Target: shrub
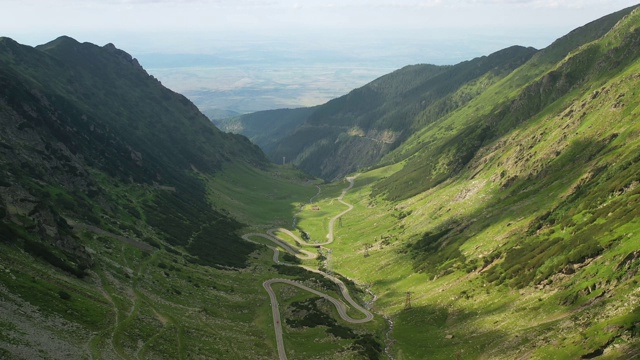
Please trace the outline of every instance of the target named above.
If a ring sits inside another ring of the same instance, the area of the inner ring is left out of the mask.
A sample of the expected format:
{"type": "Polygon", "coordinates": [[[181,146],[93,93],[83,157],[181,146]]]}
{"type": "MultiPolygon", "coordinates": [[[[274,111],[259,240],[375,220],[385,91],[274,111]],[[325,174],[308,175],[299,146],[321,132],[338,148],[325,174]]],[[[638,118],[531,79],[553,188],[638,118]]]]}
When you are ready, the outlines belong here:
{"type": "Polygon", "coordinates": [[[42,259],[51,265],[74,275],[79,278],[83,278],[86,274],[87,266],[83,264],[80,264],[74,267],[67,262],[65,255],[57,254],[47,246],[39,242],[26,239],[24,243],[24,250],[34,256],[42,259]]]}
{"type": "Polygon", "coordinates": [[[12,226],[1,221],[0,222],[0,242],[13,242],[20,238],[22,238],[21,237],[17,231],[12,226]]]}
{"type": "Polygon", "coordinates": [[[287,262],[297,264],[301,264],[301,262],[299,258],[287,252],[286,251],[283,255],[283,260],[285,260],[287,262]]]}
{"type": "Polygon", "coordinates": [[[62,290],[58,292],[58,296],[62,299],[65,300],[69,300],[71,299],[71,295],[70,294],[63,290],[62,290]]]}

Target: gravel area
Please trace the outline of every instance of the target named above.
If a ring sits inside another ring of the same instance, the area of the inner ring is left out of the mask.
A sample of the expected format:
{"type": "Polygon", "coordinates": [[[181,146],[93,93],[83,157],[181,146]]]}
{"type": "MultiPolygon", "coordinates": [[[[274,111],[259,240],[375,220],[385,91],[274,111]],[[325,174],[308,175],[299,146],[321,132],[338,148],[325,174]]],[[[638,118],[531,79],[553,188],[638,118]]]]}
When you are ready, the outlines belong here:
{"type": "Polygon", "coordinates": [[[58,359],[62,360],[75,359],[91,359],[87,351],[84,345],[90,336],[83,328],[64,319],[43,313],[37,308],[11,293],[0,283],[0,359],[23,359],[27,360],[38,359],[58,359]]]}

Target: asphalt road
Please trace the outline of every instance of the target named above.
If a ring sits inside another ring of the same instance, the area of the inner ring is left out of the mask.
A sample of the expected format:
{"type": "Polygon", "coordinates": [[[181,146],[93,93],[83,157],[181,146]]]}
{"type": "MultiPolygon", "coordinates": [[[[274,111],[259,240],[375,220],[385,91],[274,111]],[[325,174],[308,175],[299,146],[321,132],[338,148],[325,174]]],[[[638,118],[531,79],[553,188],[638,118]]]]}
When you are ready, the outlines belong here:
{"type": "MultiPolygon", "coordinates": [[[[353,318],[347,314],[348,307],[345,303],[327,294],[308,287],[298,282],[287,279],[276,278],[265,281],[263,285],[270,298],[273,321],[279,358],[281,360],[287,359],[284,343],[280,312],[277,297],[272,287],[273,284],[279,283],[297,287],[321,297],[332,303],[336,308],[340,317],[347,322],[357,324],[367,322],[373,320],[373,314],[355,302],[350,295],[346,286],[342,281],[335,277],[318,270],[305,266],[300,266],[307,270],[320,274],[338,285],[343,297],[349,305],[364,315],[364,318],[353,318]]],[[[278,232],[284,233],[293,238],[296,242],[305,246],[322,246],[330,244],[335,240],[333,234],[335,221],[353,209],[353,205],[346,203],[343,199],[345,195],[354,186],[354,176],[348,179],[350,185],[344,189],[338,199],[343,204],[349,208],[330,219],[327,237],[327,242],[318,244],[318,243],[309,244],[290,231],[284,228],[268,230],[267,234],[261,233],[250,233],[243,235],[243,239],[255,243],[250,237],[261,237],[268,240],[281,247],[286,251],[295,256],[301,259],[313,259],[317,257],[317,254],[294,246],[281,239],[274,234],[278,232]]],[[[293,266],[297,265],[284,264],[279,261],[279,249],[273,246],[266,245],[274,251],[273,260],[275,263],[293,266]]]]}

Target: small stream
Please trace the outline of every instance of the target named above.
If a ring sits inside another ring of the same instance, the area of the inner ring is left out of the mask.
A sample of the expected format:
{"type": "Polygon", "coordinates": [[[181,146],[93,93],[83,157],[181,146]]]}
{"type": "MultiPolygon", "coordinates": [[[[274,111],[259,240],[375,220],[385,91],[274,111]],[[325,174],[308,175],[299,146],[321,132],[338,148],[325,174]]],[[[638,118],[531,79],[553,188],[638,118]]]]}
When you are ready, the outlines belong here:
{"type": "MultiPolygon", "coordinates": [[[[385,346],[384,351],[387,356],[390,360],[395,360],[395,358],[391,352],[391,348],[394,342],[392,335],[394,328],[394,324],[392,319],[385,315],[381,315],[386,321],[388,325],[389,330],[385,333],[385,346]]],[[[376,294],[371,291],[370,287],[366,287],[365,291],[372,296],[372,300],[371,300],[364,305],[370,311],[373,305],[373,304],[378,298],[376,294]]]]}
{"type": "Polygon", "coordinates": [[[389,317],[383,315],[384,319],[388,322],[389,329],[386,334],[385,344],[385,348],[384,351],[390,360],[395,360],[395,359],[391,352],[391,348],[394,342],[392,335],[394,329],[394,325],[393,320],[389,317]]]}

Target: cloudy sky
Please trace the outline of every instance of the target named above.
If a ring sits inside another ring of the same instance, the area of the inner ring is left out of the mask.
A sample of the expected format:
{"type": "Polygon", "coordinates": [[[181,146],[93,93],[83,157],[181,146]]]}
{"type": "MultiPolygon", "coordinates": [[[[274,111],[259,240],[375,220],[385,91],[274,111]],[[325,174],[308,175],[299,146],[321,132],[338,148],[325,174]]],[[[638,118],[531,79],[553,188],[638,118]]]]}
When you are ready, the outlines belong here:
{"type": "Polygon", "coordinates": [[[338,40],[346,41],[379,38],[397,42],[404,39],[459,38],[476,39],[502,37],[521,44],[542,47],[574,28],[609,13],[633,5],[639,0],[298,0],[0,0],[0,35],[11,37],[22,43],[33,45],[43,43],[63,34],[85,41],[101,44],[111,42],[133,52],[207,52],[202,42],[229,42],[256,40],[300,39],[328,46],[338,40]]]}

